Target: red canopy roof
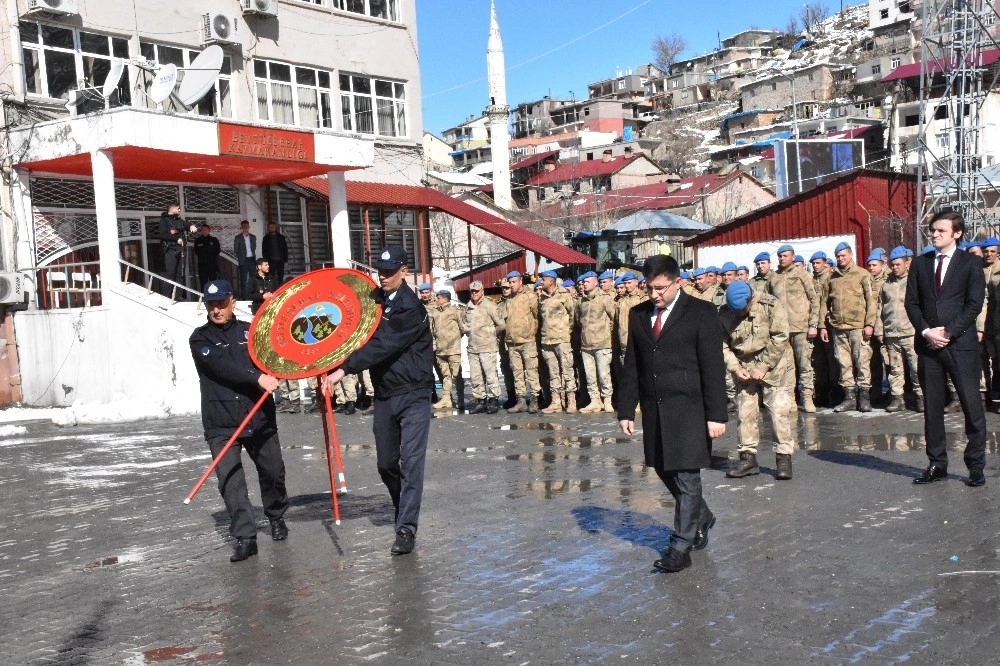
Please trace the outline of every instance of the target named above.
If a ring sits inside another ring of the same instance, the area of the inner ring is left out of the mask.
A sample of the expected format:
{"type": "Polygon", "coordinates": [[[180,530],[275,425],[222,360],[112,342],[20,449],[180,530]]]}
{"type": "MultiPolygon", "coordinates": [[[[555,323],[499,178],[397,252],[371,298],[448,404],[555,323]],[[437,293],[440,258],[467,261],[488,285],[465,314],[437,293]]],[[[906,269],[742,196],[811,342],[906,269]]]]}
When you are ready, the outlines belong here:
{"type": "MultiPolygon", "coordinates": [[[[921,70],[921,65],[919,62],[900,66],[896,68],[891,72],[881,79],[884,82],[920,76],[921,70]]],[[[995,49],[982,52],[982,65],[985,66],[991,65],[1000,59],[1000,49],[995,49]]],[[[949,71],[954,68],[954,62],[949,62],[942,68],[941,63],[935,61],[929,62],[929,72],[932,74],[939,74],[942,70],[949,71]]]]}
{"type": "Polygon", "coordinates": [[[557,164],[554,170],[541,172],[527,180],[527,185],[539,186],[551,183],[555,183],[586,179],[614,174],[641,156],[636,156],[631,158],[619,157],[606,161],[602,159],[589,160],[570,164],[557,164]]]}
{"type": "Polygon", "coordinates": [[[511,171],[530,167],[542,161],[547,158],[557,154],[561,151],[557,149],[536,154],[519,161],[510,166],[511,171]]]}
{"type": "MultiPolygon", "coordinates": [[[[437,209],[469,223],[550,260],[562,264],[595,264],[594,259],[549,239],[529,231],[476,207],[431,188],[406,185],[356,181],[348,180],[346,185],[348,202],[355,204],[437,209]]],[[[292,181],[297,185],[324,197],[328,197],[328,182],[326,176],[316,176],[292,181]]]]}

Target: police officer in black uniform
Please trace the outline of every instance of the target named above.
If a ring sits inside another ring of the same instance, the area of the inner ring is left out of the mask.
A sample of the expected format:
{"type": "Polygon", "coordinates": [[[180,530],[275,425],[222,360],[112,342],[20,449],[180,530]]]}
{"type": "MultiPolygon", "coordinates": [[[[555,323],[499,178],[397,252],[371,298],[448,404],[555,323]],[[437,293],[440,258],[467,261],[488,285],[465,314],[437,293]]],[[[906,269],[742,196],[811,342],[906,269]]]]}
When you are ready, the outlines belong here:
{"type": "Polygon", "coordinates": [[[203,291],[209,282],[218,279],[218,257],[222,251],[218,238],[211,235],[211,227],[208,223],[201,225],[200,235],[194,240],[193,245],[197,259],[199,279],[201,283],[200,287],[203,291]]]}
{"type": "Polygon", "coordinates": [[[371,339],[348,357],[340,367],[326,379],[324,388],[328,393],[347,374],[359,374],[369,367],[374,388],[375,405],[373,429],[376,445],[378,471],[392,498],[395,509],[396,538],[390,552],[395,556],[410,553],[414,548],[422,495],[425,457],[431,416],[434,354],[428,315],[424,306],[405,280],[408,273],[406,252],[400,247],[387,247],[380,252],[373,266],[378,270],[380,285],[371,296],[382,304],[382,317],[371,339]]]}
{"type": "MultiPolygon", "coordinates": [[[[187,241],[187,233],[194,233],[196,229],[195,225],[190,225],[180,216],[181,208],[179,203],[173,203],[161,215],[159,222],[158,236],[164,253],[164,277],[175,282],[184,284],[185,258],[185,248],[187,241]]],[[[166,285],[166,295],[171,291],[170,285],[166,285]]]]}
{"type": "MultiPolygon", "coordinates": [[[[207,284],[203,294],[209,321],[195,330],[189,339],[192,355],[199,375],[202,399],[202,417],[205,434],[212,456],[216,457],[264,391],[273,393],[280,381],[254,367],[248,352],[249,324],[234,318],[235,300],[230,283],[218,279],[207,284]]],[[[288,533],[283,517],[288,506],[284,465],[280,450],[273,399],[269,396],[215,469],[220,491],[231,519],[230,535],[237,540],[230,561],[237,562],[257,554],[255,511],[249,498],[241,456],[241,447],[246,450],[257,469],[264,512],[269,520],[272,540],[284,540],[288,533]]]]}

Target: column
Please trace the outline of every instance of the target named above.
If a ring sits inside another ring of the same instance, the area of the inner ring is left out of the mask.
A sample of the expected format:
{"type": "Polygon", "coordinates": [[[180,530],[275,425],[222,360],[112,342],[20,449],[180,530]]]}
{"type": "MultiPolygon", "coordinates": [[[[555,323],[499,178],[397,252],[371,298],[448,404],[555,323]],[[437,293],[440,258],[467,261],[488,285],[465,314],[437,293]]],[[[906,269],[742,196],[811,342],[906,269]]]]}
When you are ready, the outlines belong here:
{"type": "MultiPolygon", "coordinates": [[[[30,173],[20,169],[15,171],[15,177],[12,183],[12,198],[11,203],[13,215],[13,225],[16,231],[12,236],[17,238],[16,246],[3,248],[5,253],[13,251],[14,267],[20,270],[35,266],[34,241],[35,232],[34,217],[30,193],[30,173]]],[[[3,234],[8,238],[12,237],[5,229],[3,234]]]]}
{"type": "Polygon", "coordinates": [[[328,189],[331,236],[334,266],[340,268],[351,268],[351,251],[349,220],[346,190],[346,181],[344,171],[330,171],[328,175],[328,189]]]}
{"type": "Polygon", "coordinates": [[[100,273],[103,303],[108,304],[112,288],[122,285],[121,275],[118,220],[114,186],[115,181],[112,155],[106,151],[97,150],[91,153],[91,159],[98,231],[98,244],[100,255],[100,273]]]}

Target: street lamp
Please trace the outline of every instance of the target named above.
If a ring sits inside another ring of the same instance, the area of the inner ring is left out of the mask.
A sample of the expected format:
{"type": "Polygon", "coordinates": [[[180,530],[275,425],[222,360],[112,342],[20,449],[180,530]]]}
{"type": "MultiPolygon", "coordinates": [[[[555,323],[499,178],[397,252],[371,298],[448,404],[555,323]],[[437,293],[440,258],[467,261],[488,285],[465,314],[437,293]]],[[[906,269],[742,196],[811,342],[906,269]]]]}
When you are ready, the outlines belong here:
{"type": "Polygon", "coordinates": [[[801,194],[802,190],[801,161],[799,150],[799,144],[800,138],[797,117],[797,107],[795,89],[794,76],[788,74],[780,71],[776,71],[779,75],[789,80],[791,88],[793,111],[793,133],[795,141],[796,168],[797,172],[798,193],[801,194]]]}

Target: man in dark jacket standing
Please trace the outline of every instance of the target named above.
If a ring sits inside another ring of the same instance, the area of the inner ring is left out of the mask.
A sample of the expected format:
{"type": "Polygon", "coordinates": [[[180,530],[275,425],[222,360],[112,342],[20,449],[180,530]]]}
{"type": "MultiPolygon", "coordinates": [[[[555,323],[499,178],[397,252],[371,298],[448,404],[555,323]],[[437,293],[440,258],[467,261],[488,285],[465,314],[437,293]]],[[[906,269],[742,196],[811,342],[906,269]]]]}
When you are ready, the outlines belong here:
{"type": "Polygon", "coordinates": [[[359,374],[370,367],[375,396],[374,429],[378,471],[392,498],[395,509],[396,538],[390,552],[395,556],[410,553],[414,548],[422,495],[425,457],[431,416],[434,354],[428,312],[405,280],[408,273],[406,252],[400,247],[389,247],[382,250],[374,264],[379,274],[380,287],[371,295],[383,305],[382,317],[372,338],[345,360],[341,367],[326,378],[325,389],[329,393],[346,374],[359,374]]]}
{"type": "MultiPolygon", "coordinates": [[[[162,213],[159,222],[158,236],[163,250],[164,268],[164,277],[175,282],[184,283],[185,259],[185,250],[188,232],[193,233],[197,230],[194,225],[190,225],[180,216],[181,208],[179,203],[174,203],[168,207],[167,211],[162,213]]],[[[171,289],[167,284],[165,293],[169,294],[171,289]]]]}
{"type": "MultiPolygon", "coordinates": [[[[209,321],[193,332],[189,342],[200,381],[202,400],[202,417],[206,440],[214,459],[260,397],[262,391],[274,392],[280,380],[262,372],[253,365],[247,347],[249,324],[234,318],[235,301],[231,285],[224,279],[207,284],[203,294],[209,321]]],[[[255,511],[249,499],[241,455],[241,447],[246,449],[257,470],[265,515],[269,518],[272,540],[284,540],[288,533],[283,517],[288,506],[283,459],[280,450],[273,399],[269,397],[215,469],[220,491],[231,519],[230,534],[237,540],[230,561],[237,562],[257,554],[255,511]]]]}
{"type": "Polygon", "coordinates": [[[236,259],[238,264],[240,288],[240,296],[245,299],[250,298],[246,292],[247,281],[255,269],[257,242],[257,237],[250,233],[250,222],[244,219],[241,223],[241,232],[235,235],[233,242],[233,255],[236,259]]]}
{"type": "Polygon", "coordinates": [[[690,550],[705,548],[715,518],[702,496],[700,469],[710,466],[712,439],[723,436],[728,415],[723,350],[723,330],[714,304],[688,296],[680,288],[678,263],[670,256],[656,255],[647,259],[643,268],[649,300],[641,302],[629,310],[629,329],[617,404],[620,427],[626,435],[633,435],[636,403],[641,403],[645,464],[653,468],[675,500],[674,524],[669,546],[653,566],[662,571],[677,572],[691,565],[690,550]]]}
{"type": "Polygon", "coordinates": [[[270,272],[276,286],[281,286],[284,282],[284,268],[288,258],[288,248],[286,238],[278,232],[276,223],[270,221],[267,226],[267,232],[262,241],[261,256],[269,262],[270,272]]]}
{"type": "Polygon", "coordinates": [[[211,228],[209,224],[203,224],[200,230],[200,234],[194,241],[193,245],[197,258],[199,278],[201,283],[200,287],[203,291],[208,282],[218,279],[218,257],[221,252],[219,240],[211,234],[211,228]]]}

